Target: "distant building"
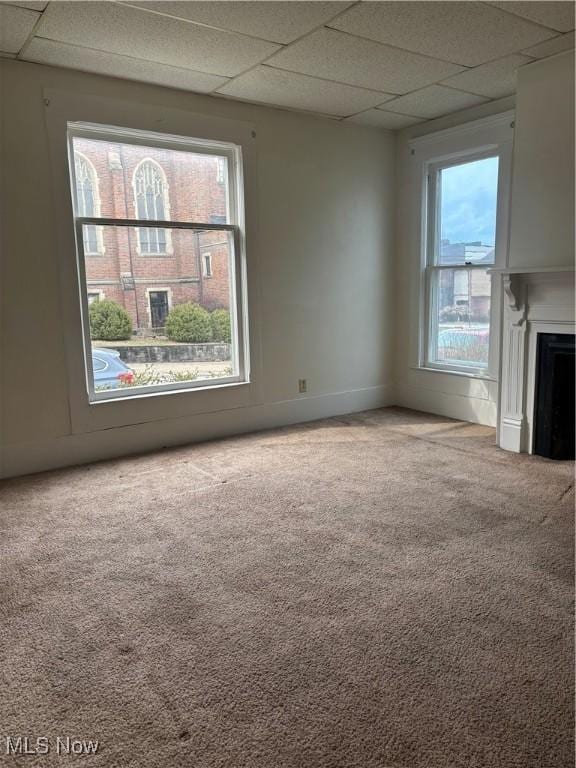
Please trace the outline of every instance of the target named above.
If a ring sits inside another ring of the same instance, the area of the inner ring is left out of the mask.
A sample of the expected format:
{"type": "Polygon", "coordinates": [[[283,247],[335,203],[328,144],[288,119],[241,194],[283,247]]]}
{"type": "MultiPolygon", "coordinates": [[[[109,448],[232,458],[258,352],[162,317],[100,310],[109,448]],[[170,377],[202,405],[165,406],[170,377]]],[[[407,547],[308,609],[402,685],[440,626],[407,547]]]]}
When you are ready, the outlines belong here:
{"type": "MultiPolygon", "coordinates": [[[[158,228],[136,228],[91,225],[84,228],[85,269],[89,303],[104,298],[113,300],[123,306],[131,316],[136,332],[145,333],[164,327],[167,314],[174,305],[195,301],[208,309],[228,308],[230,303],[229,290],[228,241],[225,233],[217,231],[204,232],[158,228]]],[[[193,222],[226,223],[226,171],[223,158],[87,139],[76,139],[74,144],[77,203],[80,215],[157,220],[168,219],[193,222]]]]}
{"type": "MultiPolygon", "coordinates": [[[[459,312],[462,319],[469,319],[480,323],[489,321],[491,286],[490,275],[483,270],[456,269],[442,271],[440,286],[440,306],[446,320],[458,320],[459,312]]],[[[468,263],[475,265],[485,264],[487,268],[494,264],[494,246],[484,245],[480,242],[458,243],[451,243],[447,240],[442,240],[440,246],[440,256],[442,265],[460,265],[468,263]]]]}

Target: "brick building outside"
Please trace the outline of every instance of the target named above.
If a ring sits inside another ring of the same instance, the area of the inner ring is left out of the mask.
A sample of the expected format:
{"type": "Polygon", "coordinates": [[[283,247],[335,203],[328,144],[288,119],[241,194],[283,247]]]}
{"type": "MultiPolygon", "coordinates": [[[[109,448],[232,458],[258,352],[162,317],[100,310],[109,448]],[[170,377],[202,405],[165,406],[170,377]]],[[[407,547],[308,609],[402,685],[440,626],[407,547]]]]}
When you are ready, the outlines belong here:
{"type": "MultiPolygon", "coordinates": [[[[194,301],[209,310],[229,307],[229,246],[226,232],[123,227],[91,225],[84,228],[84,243],[86,280],[89,303],[105,298],[122,305],[131,317],[135,334],[144,336],[162,333],[167,314],[176,305],[194,301]]],[[[214,156],[89,139],[74,138],[74,159],[76,179],[77,208],[79,215],[226,224],[226,159],[214,156]]]]}
{"type": "Polygon", "coordinates": [[[440,290],[440,307],[469,313],[472,320],[487,324],[489,320],[491,289],[491,281],[490,276],[485,269],[473,270],[457,267],[464,264],[485,266],[487,269],[494,265],[494,245],[485,245],[478,241],[466,243],[451,243],[447,240],[441,240],[441,263],[446,266],[454,264],[455,268],[451,270],[444,270],[441,275],[440,290]]]}

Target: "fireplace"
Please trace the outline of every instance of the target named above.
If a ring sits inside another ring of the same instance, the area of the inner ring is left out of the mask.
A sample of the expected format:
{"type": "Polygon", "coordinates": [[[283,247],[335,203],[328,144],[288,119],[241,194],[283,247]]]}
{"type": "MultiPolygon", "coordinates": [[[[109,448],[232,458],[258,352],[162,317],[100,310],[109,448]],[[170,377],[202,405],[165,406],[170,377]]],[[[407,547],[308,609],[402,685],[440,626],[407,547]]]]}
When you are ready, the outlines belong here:
{"type": "Polygon", "coordinates": [[[575,373],[576,351],[574,334],[538,333],[536,352],[536,380],[534,416],[534,453],[552,459],[575,459],[575,373]]]}
{"type": "Polygon", "coordinates": [[[574,455],[574,337],[576,333],[574,275],[573,267],[560,266],[556,267],[511,267],[495,269],[493,273],[500,273],[505,300],[504,305],[501,356],[500,401],[498,427],[498,445],[509,451],[535,453],[552,458],[568,458],[574,455]]]}

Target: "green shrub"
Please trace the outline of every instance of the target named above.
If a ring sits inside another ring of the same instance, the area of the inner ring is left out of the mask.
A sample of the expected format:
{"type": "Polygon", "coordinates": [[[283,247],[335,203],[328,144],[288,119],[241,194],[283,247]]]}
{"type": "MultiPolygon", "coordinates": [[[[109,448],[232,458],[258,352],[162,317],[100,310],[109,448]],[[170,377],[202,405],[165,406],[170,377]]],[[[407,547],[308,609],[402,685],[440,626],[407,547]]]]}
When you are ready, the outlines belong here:
{"type": "Polygon", "coordinates": [[[225,309],[216,309],[211,314],[212,336],[214,342],[218,342],[231,343],[231,325],[229,312],[225,309]]]}
{"type": "Polygon", "coordinates": [[[189,343],[200,343],[212,341],[212,328],[210,314],[198,304],[187,303],[176,306],[172,309],[168,315],[165,328],[167,337],[173,341],[189,343]]]}
{"type": "Polygon", "coordinates": [[[125,309],[115,302],[110,300],[100,300],[92,303],[89,308],[91,338],[95,340],[106,340],[113,341],[130,339],[132,332],[132,321],[125,309]]]}

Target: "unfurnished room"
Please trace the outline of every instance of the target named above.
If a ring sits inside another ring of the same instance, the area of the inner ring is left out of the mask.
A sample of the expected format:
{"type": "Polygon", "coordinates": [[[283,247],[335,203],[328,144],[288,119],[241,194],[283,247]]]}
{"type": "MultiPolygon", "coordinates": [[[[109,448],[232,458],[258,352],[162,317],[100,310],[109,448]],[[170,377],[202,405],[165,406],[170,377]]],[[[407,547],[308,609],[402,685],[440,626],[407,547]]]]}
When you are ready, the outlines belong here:
{"type": "Polygon", "coordinates": [[[0,766],[111,768],[570,768],[574,765],[575,139],[575,2],[538,1],[108,0],[0,1],[0,766]]]}

